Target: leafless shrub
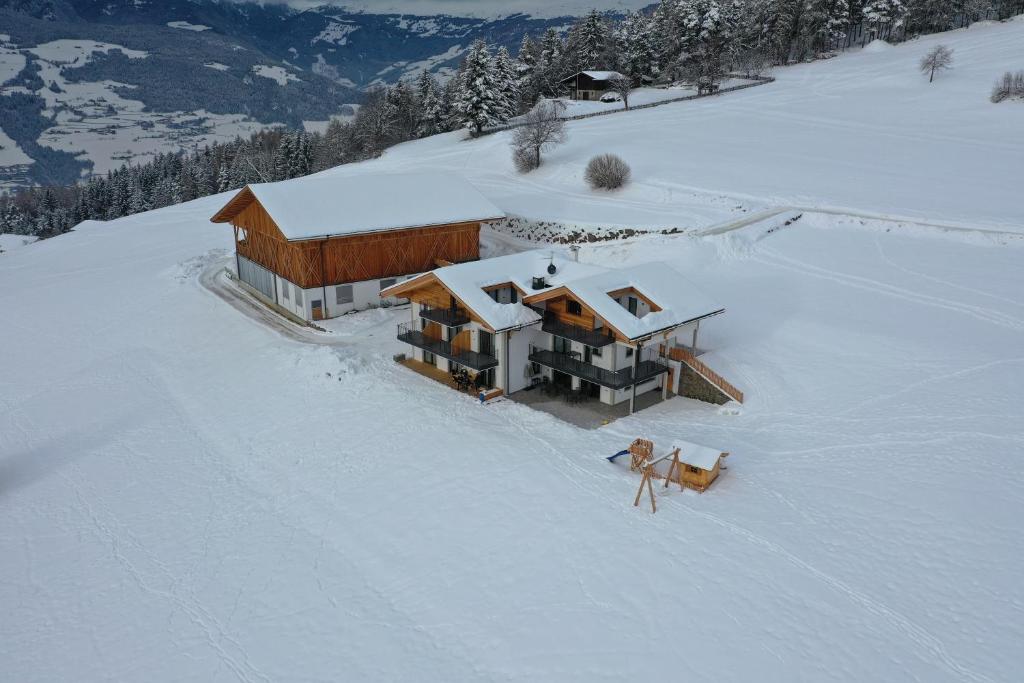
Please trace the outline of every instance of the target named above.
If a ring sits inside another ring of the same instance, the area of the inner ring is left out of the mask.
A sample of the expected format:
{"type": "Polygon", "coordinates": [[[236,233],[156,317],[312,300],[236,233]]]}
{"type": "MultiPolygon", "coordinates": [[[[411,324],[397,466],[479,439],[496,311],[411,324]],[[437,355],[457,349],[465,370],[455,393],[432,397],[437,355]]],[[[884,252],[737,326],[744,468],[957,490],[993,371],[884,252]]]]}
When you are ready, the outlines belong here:
{"type": "Polygon", "coordinates": [[[618,189],[627,183],[631,174],[631,168],[619,157],[612,154],[602,154],[592,158],[588,164],[585,173],[585,179],[593,189],[618,189]]]}
{"type": "Polygon", "coordinates": [[[1004,73],[1001,79],[995,84],[990,98],[992,102],[997,103],[1010,98],[1020,98],[1024,99],[1024,70],[1014,73],[1009,72],[1004,73]]]}

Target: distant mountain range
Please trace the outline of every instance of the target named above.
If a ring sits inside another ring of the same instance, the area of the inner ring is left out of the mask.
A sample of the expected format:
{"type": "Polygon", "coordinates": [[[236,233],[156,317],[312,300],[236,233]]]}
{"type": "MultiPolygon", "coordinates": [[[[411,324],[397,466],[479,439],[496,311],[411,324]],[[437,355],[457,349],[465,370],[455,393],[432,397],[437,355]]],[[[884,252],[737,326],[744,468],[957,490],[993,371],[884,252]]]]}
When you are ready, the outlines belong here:
{"type": "Polygon", "coordinates": [[[271,124],[321,126],[332,117],[350,115],[362,89],[431,71],[444,77],[455,69],[471,42],[480,37],[494,45],[517,46],[524,33],[540,34],[550,26],[566,28],[572,18],[535,18],[522,14],[493,18],[368,13],[327,5],[302,10],[288,5],[210,0],[0,0],[0,190],[37,184],[64,184],[166,151],[188,150],[205,142],[244,135],[271,124]]]}

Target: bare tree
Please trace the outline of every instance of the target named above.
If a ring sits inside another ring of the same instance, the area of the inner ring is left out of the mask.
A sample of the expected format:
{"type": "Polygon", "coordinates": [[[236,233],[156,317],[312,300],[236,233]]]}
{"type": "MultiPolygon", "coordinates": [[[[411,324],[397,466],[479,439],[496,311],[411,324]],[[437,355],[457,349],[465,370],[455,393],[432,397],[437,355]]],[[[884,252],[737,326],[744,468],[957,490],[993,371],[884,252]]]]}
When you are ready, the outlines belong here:
{"type": "Polygon", "coordinates": [[[627,163],[614,154],[602,154],[592,158],[586,167],[585,178],[593,189],[616,189],[626,184],[630,178],[631,170],[627,163]]]}
{"type": "Polygon", "coordinates": [[[619,75],[609,80],[608,83],[609,90],[619,95],[623,101],[625,110],[629,111],[629,98],[634,88],[633,80],[627,76],[619,75]]]}
{"type": "Polygon", "coordinates": [[[525,173],[533,170],[541,165],[541,153],[559,144],[564,143],[567,138],[564,121],[561,116],[566,106],[561,101],[541,100],[534,108],[523,117],[522,125],[514,130],[511,143],[514,163],[519,171],[525,173]]]}
{"type": "Polygon", "coordinates": [[[919,68],[922,73],[929,75],[929,84],[933,81],[935,73],[952,68],[953,57],[953,50],[943,45],[937,45],[924,56],[919,64],[919,68]]]}

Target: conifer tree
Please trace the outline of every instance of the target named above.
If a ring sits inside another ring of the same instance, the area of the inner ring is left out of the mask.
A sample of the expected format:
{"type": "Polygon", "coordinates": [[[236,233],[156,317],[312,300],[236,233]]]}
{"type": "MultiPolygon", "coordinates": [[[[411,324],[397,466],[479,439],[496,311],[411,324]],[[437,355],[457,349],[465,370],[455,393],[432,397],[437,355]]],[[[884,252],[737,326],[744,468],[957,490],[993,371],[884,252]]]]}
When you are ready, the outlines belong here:
{"type": "Polygon", "coordinates": [[[473,44],[464,62],[461,77],[461,94],[457,107],[463,126],[470,129],[474,135],[478,135],[487,127],[499,124],[507,120],[511,116],[500,91],[495,68],[489,51],[483,40],[477,40],[473,44]]]}

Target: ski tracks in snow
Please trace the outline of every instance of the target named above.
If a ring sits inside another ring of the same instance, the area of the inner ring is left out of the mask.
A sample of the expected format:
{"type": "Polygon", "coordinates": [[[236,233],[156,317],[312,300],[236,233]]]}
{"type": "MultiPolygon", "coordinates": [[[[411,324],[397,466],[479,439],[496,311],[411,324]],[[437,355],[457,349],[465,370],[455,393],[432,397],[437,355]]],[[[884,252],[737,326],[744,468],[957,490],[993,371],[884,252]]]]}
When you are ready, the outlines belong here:
{"type": "Polygon", "coordinates": [[[682,501],[682,505],[692,514],[722,527],[747,541],[781,557],[791,564],[810,574],[831,588],[847,597],[871,614],[883,618],[960,679],[974,683],[994,683],[993,679],[963,665],[951,655],[940,640],[925,629],[897,611],[865,594],[803,560],[779,545],[747,529],[715,515],[698,509],[682,501]]]}

